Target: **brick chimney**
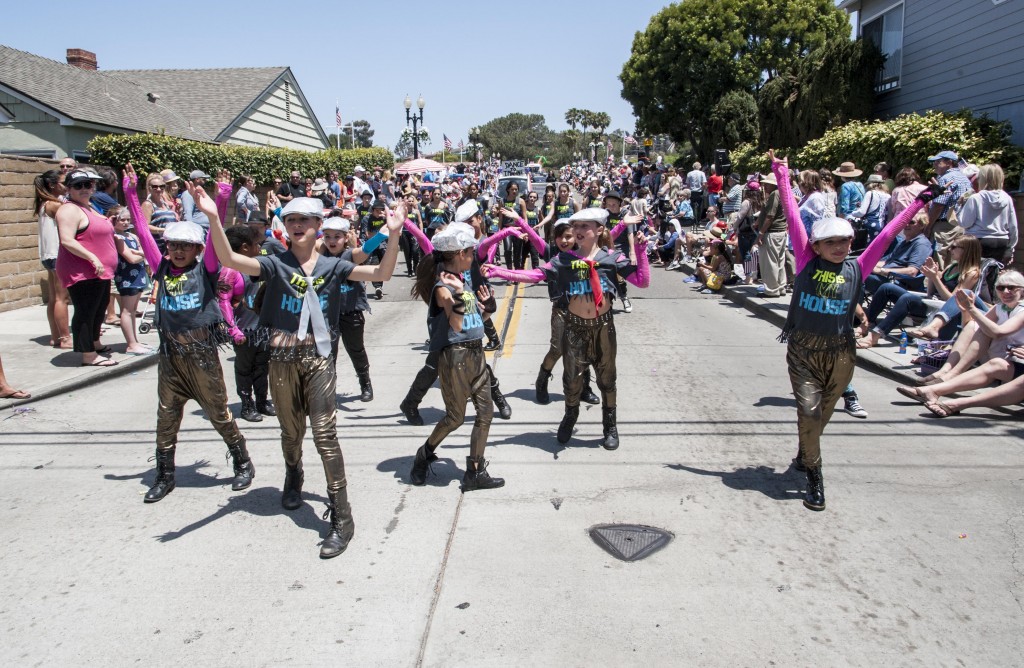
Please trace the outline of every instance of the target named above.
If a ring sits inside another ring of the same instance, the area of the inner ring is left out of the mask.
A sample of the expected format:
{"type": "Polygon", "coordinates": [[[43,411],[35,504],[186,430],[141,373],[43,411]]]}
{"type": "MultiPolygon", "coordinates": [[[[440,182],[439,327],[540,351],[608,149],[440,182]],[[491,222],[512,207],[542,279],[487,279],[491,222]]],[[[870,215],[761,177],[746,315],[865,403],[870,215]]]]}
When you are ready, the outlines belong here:
{"type": "Polygon", "coordinates": [[[96,53],[81,49],[72,49],[70,48],[66,50],[66,60],[68,65],[87,70],[98,70],[96,53]]]}

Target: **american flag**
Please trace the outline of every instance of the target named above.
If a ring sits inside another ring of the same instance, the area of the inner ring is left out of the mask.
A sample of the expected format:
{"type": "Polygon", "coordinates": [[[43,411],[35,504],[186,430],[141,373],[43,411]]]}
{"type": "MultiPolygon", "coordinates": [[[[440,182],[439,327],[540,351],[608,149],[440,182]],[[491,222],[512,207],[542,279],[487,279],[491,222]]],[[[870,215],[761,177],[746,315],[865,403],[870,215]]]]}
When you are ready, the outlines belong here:
{"type": "Polygon", "coordinates": [[[443,142],[445,150],[450,151],[451,151],[453,145],[452,144],[451,140],[445,135],[443,135],[443,142]]]}
{"type": "Polygon", "coordinates": [[[634,136],[631,135],[627,133],[624,139],[625,143],[632,145],[637,145],[637,141],[634,136]]]}
{"type": "Polygon", "coordinates": [[[460,138],[457,145],[457,147],[460,151],[464,149],[464,144],[462,140],[460,138]]]}
{"type": "Polygon", "coordinates": [[[342,124],[342,120],[340,112],[340,107],[336,105],[336,126],[339,130],[340,129],[342,124]]]}

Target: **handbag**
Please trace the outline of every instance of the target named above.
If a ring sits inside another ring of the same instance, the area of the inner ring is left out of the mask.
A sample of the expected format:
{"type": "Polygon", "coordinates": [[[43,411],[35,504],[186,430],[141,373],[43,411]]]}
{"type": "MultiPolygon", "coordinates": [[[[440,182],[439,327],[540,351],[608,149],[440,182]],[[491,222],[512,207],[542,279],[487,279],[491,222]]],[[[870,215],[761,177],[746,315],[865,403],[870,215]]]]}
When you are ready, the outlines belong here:
{"type": "Polygon", "coordinates": [[[716,273],[712,273],[708,278],[706,282],[706,287],[711,290],[715,290],[716,291],[722,288],[723,284],[723,280],[721,276],[716,273]]]}

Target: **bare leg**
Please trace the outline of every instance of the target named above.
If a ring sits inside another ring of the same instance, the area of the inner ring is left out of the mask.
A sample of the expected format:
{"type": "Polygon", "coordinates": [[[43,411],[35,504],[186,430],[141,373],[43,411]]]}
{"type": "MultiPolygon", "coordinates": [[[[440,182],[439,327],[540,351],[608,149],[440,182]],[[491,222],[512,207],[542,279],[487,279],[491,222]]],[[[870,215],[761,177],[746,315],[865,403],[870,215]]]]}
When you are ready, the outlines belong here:
{"type": "Polygon", "coordinates": [[[1024,375],[1011,381],[981,393],[968,397],[945,400],[943,403],[951,409],[958,412],[967,408],[984,407],[997,407],[1017,404],[1024,400],[1024,375]]]}
{"type": "Polygon", "coordinates": [[[937,384],[919,388],[919,394],[927,402],[931,402],[945,395],[965,390],[971,390],[985,387],[996,380],[1005,382],[1011,380],[1013,375],[1013,365],[1003,358],[995,358],[976,368],[968,370],[950,379],[937,384]]]}
{"type": "Polygon", "coordinates": [[[151,351],[148,348],[139,343],[136,333],[136,319],[135,312],[141,295],[134,295],[130,296],[118,296],[120,308],[120,326],[127,344],[126,353],[146,353],[151,351]]]}
{"type": "Polygon", "coordinates": [[[933,374],[925,378],[926,381],[932,379],[945,380],[961,373],[972,365],[979,357],[983,344],[986,350],[991,340],[978,327],[976,323],[971,323],[964,327],[946,361],[940,369],[933,374]]]}

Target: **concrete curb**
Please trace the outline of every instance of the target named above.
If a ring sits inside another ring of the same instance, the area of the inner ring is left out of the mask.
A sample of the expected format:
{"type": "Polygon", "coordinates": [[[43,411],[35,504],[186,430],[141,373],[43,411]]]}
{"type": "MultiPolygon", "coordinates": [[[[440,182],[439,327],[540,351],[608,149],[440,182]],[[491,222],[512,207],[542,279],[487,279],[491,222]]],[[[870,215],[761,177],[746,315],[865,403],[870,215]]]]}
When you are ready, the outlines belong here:
{"type": "Polygon", "coordinates": [[[101,367],[89,372],[39,388],[31,389],[32,396],[25,399],[0,399],[0,412],[9,408],[19,407],[33,402],[69,392],[139,370],[157,364],[159,353],[119,360],[117,365],[112,367],[101,367]]]}

